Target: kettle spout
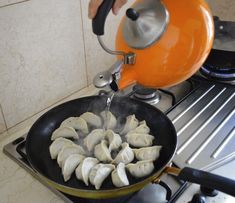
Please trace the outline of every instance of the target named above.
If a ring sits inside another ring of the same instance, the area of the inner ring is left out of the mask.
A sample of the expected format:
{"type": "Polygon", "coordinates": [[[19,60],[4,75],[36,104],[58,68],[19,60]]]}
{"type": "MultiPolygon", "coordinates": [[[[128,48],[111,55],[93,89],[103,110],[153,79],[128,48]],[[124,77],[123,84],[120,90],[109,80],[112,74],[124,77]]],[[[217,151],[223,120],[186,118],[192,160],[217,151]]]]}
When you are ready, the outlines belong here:
{"type": "Polygon", "coordinates": [[[115,92],[119,90],[117,83],[120,78],[120,73],[123,65],[123,61],[122,60],[118,60],[109,70],[98,73],[94,78],[93,81],[94,86],[98,88],[109,88],[113,91],[115,91],[115,92]]]}
{"type": "MultiPolygon", "coordinates": [[[[93,84],[98,88],[103,88],[108,87],[112,89],[110,90],[117,91],[120,89],[118,85],[118,82],[121,78],[121,74],[122,66],[125,65],[134,65],[136,61],[136,54],[131,52],[126,53],[122,51],[113,51],[108,48],[104,43],[101,37],[99,36],[97,36],[97,38],[102,48],[108,53],[113,55],[122,56],[122,59],[119,60],[107,71],[102,72],[96,75],[93,81],[93,84]]],[[[123,84],[121,87],[122,89],[127,86],[123,84]]]]}
{"type": "Polygon", "coordinates": [[[98,73],[94,78],[93,81],[94,86],[98,88],[107,88],[112,90],[113,91],[123,90],[124,89],[130,85],[136,82],[135,72],[133,68],[131,66],[125,67],[123,60],[118,60],[109,70],[98,73]]]}

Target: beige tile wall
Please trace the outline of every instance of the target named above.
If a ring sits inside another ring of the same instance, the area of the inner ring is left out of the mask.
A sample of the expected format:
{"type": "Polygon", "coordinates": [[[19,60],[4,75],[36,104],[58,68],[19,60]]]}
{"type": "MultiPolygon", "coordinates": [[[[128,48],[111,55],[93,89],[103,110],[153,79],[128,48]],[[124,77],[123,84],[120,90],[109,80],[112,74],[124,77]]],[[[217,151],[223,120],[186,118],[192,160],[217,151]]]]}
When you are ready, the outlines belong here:
{"type": "Polygon", "coordinates": [[[213,14],[219,16],[221,19],[226,20],[235,21],[235,0],[207,0],[212,10],[213,14]]]}
{"type": "MultiPolygon", "coordinates": [[[[0,0],[0,88],[0,102],[1,103],[8,129],[26,119],[54,104],[58,101],[76,91],[85,87],[92,82],[93,77],[99,72],[108,68],[114,63],[115,57],[104,52],[99,45],[96,38],[93,34],[91,28],[91,22],[87,17],[87,9],[89,0],[32,0],[8,6],[3,5],[20,2],[23,0],[0,0]]],[[[235,1],[231,0],[208,0],[214,15],[219,15],[222,19],[235,20],[235,1]]],[[[107,20],[104,40],[109,48],[114,48],[114,43],[116,31],[121,18],[124,14],[126,8],[132,4],[135,0],[129,0],[127,5],[122,10],[118,16],[109,15],[107,20]]],[[[5,126],[3,120],[3,116],[0,111],[0,132],[5,130],[5,126]]]]}
{"type": "Polygon", "coordinates": [[[3,115],[1,105],[0,106],[0,134],[5,131],[6,131],[6,127],[3,115]]]}
{"type": "Polygon", "coordinates": [[[0,8],[3,7],[8,6],[19,3],[27,1],[30,1],[28,0],[0,0],[0,8]]]}
{"type": "Polygon", "coordinates": [[[42,110],[74,92],[87,86],[87,80],[84,56],[84,47],[82,31],[81,9],[79,0],[32,0],[30,1],[1,8],[0,13],[0,68],[0,100],[8,128],[13,126],[25,119],[42,110]]]}

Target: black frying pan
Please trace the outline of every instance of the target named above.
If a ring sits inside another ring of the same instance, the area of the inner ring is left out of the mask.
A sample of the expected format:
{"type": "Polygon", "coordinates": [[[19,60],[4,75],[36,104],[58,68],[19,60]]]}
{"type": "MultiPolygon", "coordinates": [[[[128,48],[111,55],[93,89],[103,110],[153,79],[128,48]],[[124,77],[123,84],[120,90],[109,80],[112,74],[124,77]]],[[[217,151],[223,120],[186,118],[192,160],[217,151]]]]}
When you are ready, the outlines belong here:
{"type": "Polygon", "coordinates": [[[133,178],[128,174],[130,186],[119,188],[114,187],[110,177],[102,185],[101,190],[97,191],[92,185],[86,187],[83,182],[76,179],[74,174],[68,182],[64,182],[61,171],[56,161],[50,158],[49,149],[51,135],[54,130],[59,127],[62,121],[71,116],[80,116],[83,112],[92,111],[97,114],[98,114],[105,109],[107,97],[103,96],[93,96],[78,99],[62,104],[50,110],[37,120],[30,130],[26,140],[26,149],[29,163],[38,174],[52,186],[66,193],[80,197],[91,198],[110,198],[127,194],[138,190],[142,188],[147,184],[151,182],[156,182],[159,178],[163,171],[179,175],[179,178],[202,184],[211,188],[220,190],[235,196],[235,182],[231,180],[196,170],[188,168],[181,170],[177,170],[174,168],[167,167],[174,155],[177,144],[177,138],[174,126],[168,118],[160,111],[151,105],[135,100],[127,98],[114,98],[110,109],[116,117],[120,118],[120,122],[123,123],[128,115],[135,114],[138,120],[146,120],[147,123],[151,130],[151,134],[155,136],[154,145],[163,145],[159,159],[155,163],[155,168],[152,174],[147,177],[140,179],[133,178]]]}

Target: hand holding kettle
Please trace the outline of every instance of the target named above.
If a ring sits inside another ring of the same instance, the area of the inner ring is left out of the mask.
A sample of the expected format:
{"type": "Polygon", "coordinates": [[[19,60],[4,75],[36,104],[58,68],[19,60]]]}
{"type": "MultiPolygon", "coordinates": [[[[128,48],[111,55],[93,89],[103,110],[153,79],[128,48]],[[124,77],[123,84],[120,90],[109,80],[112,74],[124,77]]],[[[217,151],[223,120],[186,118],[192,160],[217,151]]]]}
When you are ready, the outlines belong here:
{"type": "MultiPolygon", "coordinates": [[[[99,7],[103,2],[103,0],[90,0],[89,4],[89,8],[88,15],[90,19],[92,19],[96,16],[97,12],[97,11],[99,7]]],[[[127,0],[116,0],[112,8],[112,11],[114,15],[117,15],[121,7],[125,4],[126,4],[127,0]]]]}

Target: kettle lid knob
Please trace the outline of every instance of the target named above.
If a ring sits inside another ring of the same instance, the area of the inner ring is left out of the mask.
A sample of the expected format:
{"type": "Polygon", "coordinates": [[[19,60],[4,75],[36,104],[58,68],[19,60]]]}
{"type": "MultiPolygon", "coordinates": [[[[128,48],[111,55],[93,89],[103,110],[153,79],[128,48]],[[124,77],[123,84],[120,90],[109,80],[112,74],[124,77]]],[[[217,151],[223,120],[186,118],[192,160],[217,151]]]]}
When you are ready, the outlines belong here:
{"type": "Polygon", "coordinates": [[[135,21],[139,18],[139,14],[135,9],[131,8],[129,8],[128,10],[127,8],[126,15],[127,17],[133,21],[135,21]]]}

